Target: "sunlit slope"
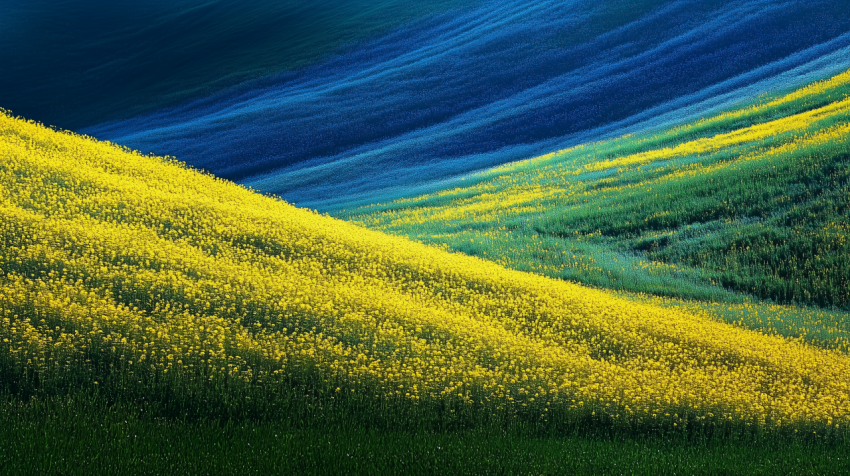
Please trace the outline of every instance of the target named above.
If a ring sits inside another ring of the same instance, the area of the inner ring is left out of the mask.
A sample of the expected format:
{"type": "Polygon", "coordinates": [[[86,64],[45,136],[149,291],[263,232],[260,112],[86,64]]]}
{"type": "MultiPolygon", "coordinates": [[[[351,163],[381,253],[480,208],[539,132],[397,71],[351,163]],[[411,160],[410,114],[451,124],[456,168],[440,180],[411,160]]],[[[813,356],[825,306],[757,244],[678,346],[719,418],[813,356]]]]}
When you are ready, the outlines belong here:
{"type": "Polygon", "coordinates": [[[609,293],[505,268],[480,259],[446,252],[303,210],[163,160],[0,115],[0,358],[4,388],[22,394],[74,388],[117,396],[147,396],[164,387],[169,398],[199,399],[196,408],[207,408],[210,389],[239,397],[228,400],[232,406],[282,393],[296,382],[327,405],[343,395],[357,395],[379,412],[382,402],[463,413],[567,422],[595,418],[626,425],[678,425],[741,423],[836,432],[850,424],[850,359],[847,355],[748,331],[677,310],[615,298],[609,293]]]}
{"type": "Polygon", "coordinates": [[[339,214],[376,228],[450,246],[518,268],[604,287],[683,297],[726,301],[740,299],[725,288],[782,303],[800,303],[847,308],[850,302],[850,92],[850,72],[783,95],[762,98],[752,105],[652,135],[637,135],[580,146],[468,177],[469,186],[339,214]]]}

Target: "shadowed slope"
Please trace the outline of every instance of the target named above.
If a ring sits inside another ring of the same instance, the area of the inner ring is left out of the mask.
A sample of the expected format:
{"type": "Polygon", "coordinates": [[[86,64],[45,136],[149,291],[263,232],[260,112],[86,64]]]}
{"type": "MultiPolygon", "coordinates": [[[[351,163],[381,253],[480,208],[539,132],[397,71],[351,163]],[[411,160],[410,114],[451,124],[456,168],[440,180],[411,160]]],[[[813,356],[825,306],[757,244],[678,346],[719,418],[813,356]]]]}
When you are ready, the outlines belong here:
{"type": "Polygon", "coordinates": [[[451,177],[600,138],[679,122],[773,91],[788,89],[850,67],[850,13],[841,1],[645,1],[637,2],[522,1],[488,2],[408,25],[382,37],[362,43],[318,65],[289,74],[271,76],[151,114],[85,129],[87,133],[146,151],[174,155],[198,167],[301,204],[327,209],[362,201],[374,201],[444,185],[451,177]]]}
{"type": "Polygon", "coordinates": [[[4,65],[0,81],[0,103],[17,113],[73,131],[109,120],[122,119],[207,95],[248,80],[305,67],[338,52],[343,47],[383,34],[408,22],[466,4],[465,0],[428,0],[413,2],[390,0],[152,0],[137,2],[103,0],[28,0],[24,2],[5,2],[0,17],[0,64],[4,65]]]}

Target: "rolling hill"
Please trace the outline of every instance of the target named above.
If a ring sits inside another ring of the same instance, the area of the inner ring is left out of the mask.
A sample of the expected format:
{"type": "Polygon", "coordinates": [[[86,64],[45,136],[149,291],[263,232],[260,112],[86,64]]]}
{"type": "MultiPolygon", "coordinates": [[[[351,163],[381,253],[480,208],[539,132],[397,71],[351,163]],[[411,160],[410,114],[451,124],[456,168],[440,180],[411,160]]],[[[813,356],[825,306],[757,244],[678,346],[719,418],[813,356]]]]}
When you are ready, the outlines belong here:
{"type": "Polygon", "coordinates": [[[767,95],[744,106],[658,132],[631,135],[582,145],[465,177],[465,184],[426,195],[334,212],[377,229],[452,248],[515,268],[605,288],[682,298],[728,302],[755,301],[812,306],[834,311],[828,320],[847,323],[846,311],[850,305],[850,227],[848,205],[850,193],[850,73],[846,72],[787,93],[767,95]]]}
{"type": "Polygon", "coordinates": [[[850,474],[850,25],[846,0],[540,0],[425,0],[178,0],[141,2],[33,0],[0,8],[0,107],[0,129],[0,472],[4,474],[472,474],[850,474]]]}
{"type": "Polygon", "coordinates": [[[497,264],[394,237],[302,209],[184,167],[180,164],[3,115],[0,124],[0,215],[0,302],[3,390],[15,395],[98,394],[123,402],[153,401],[178,414],[295,418],[332,416],[397,425],[462,425],[525,421],[556,429],[595,422],[635,432],[653,428],[758,428],[767,431],[802,430],[841,435],[850,423],[850,358],[844,353],[736,327],[690,312],[651,302],[640,303],[567,282],[507,269],[497,264]]]}
{"type": "MultiPolygon", "coordinates": [[[[850,68],[850,15],[843,0],[792,1],[688,0],[570,1],[423,2],[424,13],[397,14],[399,2],[325,2],[297,25],[298,41],[282,42],[288,3],[253,0],[246,2],[211,2],[220,7],[197,17],[187,32],[160,40],[143,30],[130,43],[144,63],[107,63],[109,56],[78,49],[89,42],[67,42],[72,53],[100,66],[85,72],[80,87],[106,108],[72,130],[159,155],[173,155],[195,167],[304,206],[325,211],[439,190],[469,173],[601,139],[677,125],[779,91],[789,90],[850,68]],[[95,86],[94,77],[127,71],[132,77],[95,86]],[[293,54],[307,53],[310,60],[283,71],[293,54]],[[195,57],[183,53],[205,46],[221,54],[195,57]],[[231,81],[212,82],[209,77],[243,78],[249,72],[251,80],[229,85],[231,81]],[[349,30],[359,35],[339,47],[333,40],[349,30]],[[166,42],[173,45],[160,60],[157,46],[166,42]],[[140,113],[139,106],[163,104],[140,113]],[[123,84],[143,83],[127,92],[123,84]],[[281,52],[279,44],[296,45],[281,52]]],[[[24,116],[69,129],[73,127],[27,107],[52,91],[51,108],[66,104],[70,111],[91,111],[80,94],[66,92],[67,85],[32,88],[33,101],[17,100],[35,78],[49,77],[36,68],[42,55],[33,54],[19,71],[21,88],[0,88],[0,103],[24,116]],[[3,89],[16,93],[4,99],[3,89]]]]}

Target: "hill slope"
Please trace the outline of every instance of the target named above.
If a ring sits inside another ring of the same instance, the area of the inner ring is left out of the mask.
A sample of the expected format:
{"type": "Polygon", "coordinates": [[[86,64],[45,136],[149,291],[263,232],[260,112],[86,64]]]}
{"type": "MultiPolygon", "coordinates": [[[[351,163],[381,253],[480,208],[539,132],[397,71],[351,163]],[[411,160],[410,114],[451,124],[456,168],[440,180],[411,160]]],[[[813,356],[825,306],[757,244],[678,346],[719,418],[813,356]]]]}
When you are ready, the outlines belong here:
{"type": "Polygon", "coordinates": [[[142,3],[95,0],[80,2],[49,0],[34,0],[5,4],[0,26],[6,33],[0,39],[0,62],[6,66],[0,81],[0,105],[26,116],[67,129],[77,130],[110,120],[123,119],[208,95],[240,83],[303,68],[375,35],[380,35],[421,18],[465,5],[465,0],[426,0],[412,4],[396,0],[173,0],[154,0],[142,3]]]}
{"type": "MultiPolygon", "coordinates": [[[[267,76],[232,87],[199,92],[195,98],[142,114],[89,126],[81,131],[147,152],[174,155],[196,167],[300,204],[322,210],[436,190],[461,175],[594,140],[676,124],[775,91],[788,89],[850,69],[850,13],[844,0],[610,0],[602,3],[579,0],[517,0],[460,2],[441,0],[443,14],[399,26],[346,48],[339,54],[290,73],[267,76]]],[[[266,8],[247,8],[268,0],[252,0],[231,14],[243,21],[243,10],[265,38],[280,39],[279,28],[264,29],[266,8]]],[[[237,58],[223,67],[235,77],[254,56],[240,52],[242,43],[213,46],[237,58]]],[[[138,75],[156,86],[161,76],[186,78],[182,68],[155,64],[138,75]]],[[[343,19],[364,2],[327,2],[343,19]]],[[[267,60],[280,43],[257,41],[258,62],[267,60]]],[[[368,1],[385,13],[400,1],[368,1]]],[[[133,100],[132,106],[162,101],[165,94],[133,100]]],[[[23,77],[24,86],[42,75],[38,70],[23,77]]],[[[64,88],[56,103],[70,102],[64,88]]],[[[157,36],[142,34],[142,44],[157,36]]],[[[207,35],[205,27],[189,34],[207,35]]],[[[20,109],[15,112],[45,121],[20,109]]],[[[329,27],[329,38],[339,35],[329,27]]],[[[195,85],[190,78],[180,86],[195,85]]],[[[33,91],[43,96],[45,87],[33,91]]]]}
{"type": "Polygon", "coordinates": [[[607,288],[705,300],[741,301],[741,293],[770,301],[850,309],[850,72],[787,93],[763,97],[749,105],[657,133],[633,135],[580,146],[466,177],[464,185],[432,194],[337,213],[384,231],[402,234],[487,258],[515,268],[607,288]]]}
{"type": "Polygon", "coordinates": [[[726,325],[688,312],[629,301],[569,283],[507,269],[479,259],[446,252],[303,210],[166,161],[0,114],[0,362],[4,389],[22,395],[78,390],[136,402],[155,397],[176,403],[182,411],[293,412],[293,398],[313,398],[302,410],[316,415],[336,405],[358,405],[364,418],[398,418],[415,413],[423,418],[485,421],[516,418],[558,425],[594,419],[628,427],[751,424],[773,428],[810,428],[839,433],[850,423],[850,359],[847,355],[726,325]]]}

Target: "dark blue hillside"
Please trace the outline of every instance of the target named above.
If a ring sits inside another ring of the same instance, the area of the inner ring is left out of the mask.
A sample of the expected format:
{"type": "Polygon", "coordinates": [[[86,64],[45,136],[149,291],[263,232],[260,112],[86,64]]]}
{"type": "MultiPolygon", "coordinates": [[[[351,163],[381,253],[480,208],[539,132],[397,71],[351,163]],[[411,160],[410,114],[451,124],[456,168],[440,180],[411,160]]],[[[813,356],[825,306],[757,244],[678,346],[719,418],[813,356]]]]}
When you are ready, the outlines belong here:
{"type": "Polygon", "coordinates": [[[379,36],[418,18],[468,4],[478,0],[292,0],[13,0],[0,3],[0,106],[24,116],[67,129],[76,130],[109,120],[122,119],[204,96],[248,80],[311,65],[353,43],[379,36]]]}
{"type": "MultiPolygon", "coordinates": [[[[258,77],[250,51],[246,59],[235,54],[249,46],[227,47],[212,39],[203,55],[233,54],[224,78],[194,89],[183,77],[179,94],[154,95],[149,103],[160,109],[119,121],[104,113],[104,122],[82,131],[146,151],[173,155],[195,166],[284,197],[296,203],[326,209],[362,201],[376,201],[437,186],[468,172],[565,147],[580,142],[684,120],[764,94],[787,89],[850,67],[850,11],[845,0],[787,1],[766,0],[592,1],[501,1],[467,2],[453,9],[446,2],[426,16],[412,15],[380,34],[368,34],[323,61],[258,77]],[[197,99],[176,103],[174,98],[193,96],[197,99]],[[224,87],[249,77],[253,79],[231,87],[224,87]]],[[[250,15],[264,15],[261,8],[247,9],[237,18],[259,29],[244,43],[261,42],[268,25],[250,15]]],[[[318,47],[313,46],[306,58],[319,58],[318,47]]],[[[168,41],[180,45],[180,35],[168,41]]]]}

